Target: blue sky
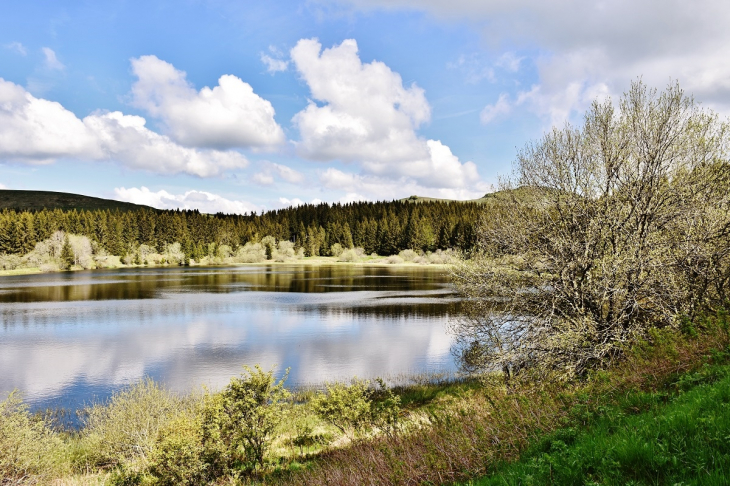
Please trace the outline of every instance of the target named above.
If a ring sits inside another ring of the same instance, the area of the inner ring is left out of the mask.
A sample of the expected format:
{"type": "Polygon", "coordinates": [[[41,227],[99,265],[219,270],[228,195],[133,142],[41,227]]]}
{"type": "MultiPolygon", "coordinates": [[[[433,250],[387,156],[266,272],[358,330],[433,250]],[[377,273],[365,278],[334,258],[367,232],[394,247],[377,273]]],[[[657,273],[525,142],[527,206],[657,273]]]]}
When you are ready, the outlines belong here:
{"type": "Polygon", "coordinates": [[[7,188],[65,191],[137,202],[164,208],[197,208],[207,212],[261,211],[311,201],[389,200],[414,194],[463,199],[481,196],[507,172],[518,149],[554,125],[577,121],[593,99],[619,96],[637,76],[661,89],[674,79],[706,106],[725,116],[730,112],[729,7],[722,1],[675,2],[627,1],[600,2],[562,1],[317,0],[271,2],[183,1],[30,2],[0,2],[0,185],[7,188]]]}

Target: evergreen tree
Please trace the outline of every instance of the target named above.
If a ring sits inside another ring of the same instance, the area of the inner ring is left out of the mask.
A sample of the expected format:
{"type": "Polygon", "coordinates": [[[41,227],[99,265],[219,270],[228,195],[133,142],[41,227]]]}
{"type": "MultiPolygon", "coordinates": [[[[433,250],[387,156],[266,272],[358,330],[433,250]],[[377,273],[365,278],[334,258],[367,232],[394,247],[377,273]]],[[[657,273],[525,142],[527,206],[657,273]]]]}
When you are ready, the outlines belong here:
{"type": "Polygon", "coordinates": [[[68,236],[65,236],[63,246],[62,246],[60,258],[65,268],[70,268],[74,265],[75,261],[75,255],[71,246],[69,240],[68,236]]]}

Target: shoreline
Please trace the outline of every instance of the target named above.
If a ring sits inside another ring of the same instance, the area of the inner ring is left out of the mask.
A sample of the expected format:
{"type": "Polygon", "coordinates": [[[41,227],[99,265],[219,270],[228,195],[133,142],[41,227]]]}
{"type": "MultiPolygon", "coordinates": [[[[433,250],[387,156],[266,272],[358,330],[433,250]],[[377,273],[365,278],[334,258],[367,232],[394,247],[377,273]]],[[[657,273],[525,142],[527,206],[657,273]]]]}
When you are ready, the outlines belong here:
{"type": "Polygon", "coordinates": [[[123,264],[107,267],[88,269],[77,268],[65,270],[43,271],[38,267],[17,268],[12,270],[0,270],[0,277],[19,276],[41,274],[53,274],[71,272],[102,270],[152,268],[161,269],[165,268],[226,267],[276,265],[284,265],[321,266],[325,265],[340,266],[358,266],[362,267],[369,266],[403,268],[424,268],[445,269],[454,265],[449,263],[435,264],[425,264],[406,261],[397,263],[389,263],[385,261],[388,257],[381,257],[375,259],[353,262],[338,261],[336,257],[318,257],[305,257],[301,259],[280,262],[280,261],[269,260],[260,262],[244,263],[235,262],[229,263],[197,264],[186,265],[129,265],[123,264]]]}

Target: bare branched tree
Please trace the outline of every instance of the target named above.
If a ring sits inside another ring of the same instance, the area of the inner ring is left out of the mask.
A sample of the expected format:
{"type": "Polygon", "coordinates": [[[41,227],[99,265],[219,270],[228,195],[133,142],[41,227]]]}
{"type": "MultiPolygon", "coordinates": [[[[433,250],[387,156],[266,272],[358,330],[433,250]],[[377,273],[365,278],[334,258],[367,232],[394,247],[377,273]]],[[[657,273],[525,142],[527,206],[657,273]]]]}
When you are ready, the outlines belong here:
{"type": "Polygon", "coordinates": [[[610,100],[593,103],[581,127],[556,128],[541,140],[527,145],[517,156],[512,177],[503,184],[500,202],[487,211],[480,227],[480,255],[456,267],[453,276],[459,290],[466,298],[467,313],[453,324],[463,365],[468,368],[505,370],[506,376],[526,367],[556,371],[565,376],[581,375],[588,369],[607,365],[629,345],[647,336],[649,329],[677,325],[679,318],[723,305],[730,296],[730,205],[729,127],[711,112],[702,109],[674,83],[660,93],[637,80],[615,108],[610,100]]]}

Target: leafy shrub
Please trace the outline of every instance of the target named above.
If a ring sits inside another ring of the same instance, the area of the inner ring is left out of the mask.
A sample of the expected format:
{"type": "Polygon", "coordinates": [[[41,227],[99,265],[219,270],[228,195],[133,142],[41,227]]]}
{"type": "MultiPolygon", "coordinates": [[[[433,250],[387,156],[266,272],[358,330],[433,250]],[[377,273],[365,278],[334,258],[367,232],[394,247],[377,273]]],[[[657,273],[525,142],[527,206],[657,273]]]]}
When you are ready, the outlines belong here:
{"type": "Polygon", "coordinates": [[[59,472],[63,451],[63,445],[59,438],[55,436],[45,421],[31,416],[26,406],[16,392],[12,392],[5,401],[0,402],[0,484],[16,484],[24,481],[33,482],[51,479],[55,473],[59,472]]]}
{"type": "Polygon", "coordinates": [[[348,249],[341,252],[339,256],[338,261],[343,262],[355,262],[360,260],[360,257],[355,249],[348,249]]]}
{"type": "Polygon", "coordinates": [[[87,454],[81,460],[88,466],[109,466],[140,459],[145,463],[154,447],[159,431],[173,418],[192,404],[171,393],[150,379],[146,379],[115,394],[105,403],[94,405],[84,410],[83,422],[84,426],[82,440],[87,454]]]}
{"type": "Polygon", "coordinates": [[[403,260],[407,262],[413,261],[418,255],[414,250],[410,249],[406,249],[401,251],[398,256],[403,260]]]}
{"type": "Polygon", "coordinates": [[[340,257],[345,250],[343,248],[340,243],[335,243],[331,246],[330,250],[330,254],[335,257],[340,257]]]}
{"type": "Polygon", "coordinates": [[[157,479],[157,483],[164,486],[201,484],[207,482],[210,478],[211,469],[206,462],[205,446],[203,442],[201,418],[200,414],[182,414],[169,422],[160,429],[155,447],[150,458],[149,472],[157,479]]]}
{"type": "Polygon", "coordinates": [[[273,257],[275,261],[280,262],[285,262],[296,257],[296,253],[294,249],[294,243],[287,240],[281,240],[278,244],[276,248],[273,253],[273,257]]]}
{"type": "Polygon", "coordinates": [[[221,393],[207,396],[202,421],[203,439],[206,449],[206,455],[213,471],[217,475],[225,474],[236,468],[253,469],[258,465],[263,467],[265,455],[271,444],[273,433],[284,417],[285,411],[282,402],[289,396],[289,392],[283,386],[289,372],[288,368],[283,376],[277,383],[272,371],[264,372],[258,365],[253,369],[245,366],[245,374],[232,380],[221,393]]]}
{"type": "Polygon", "coordinates": [[[393,255],[386,258],[385,262],[388,264],[399,264],[404,262],[404,261],[401,257],[396,255],[393,255]]]}
{"type": "Polygon", "coordinates": [[[371,404],[373,391],[370,387],[370,382],[366,380],[360,380],[354,379],[349,385],[341,383],[326,384],[326,393],[320,393],[312,399],[312,408],[321,419],[333,425],[345,435],[352,439],[363,431],[368,426],[372,424],[371,404]]]}
{"type": "Polygon", "coordinates": [[[0,255],[0,270],[13,270],[20,267],[23,262],[20,256],[14,255],[0,255]]]}
{"type": "Polygon", "coordinates": [[[266,260],[266,253],[262,244],[258,243],[248,242],[243,246],[238,248],[237,252],[233,258],[233,262],[238,263],[258,263],[266,260]]]}

